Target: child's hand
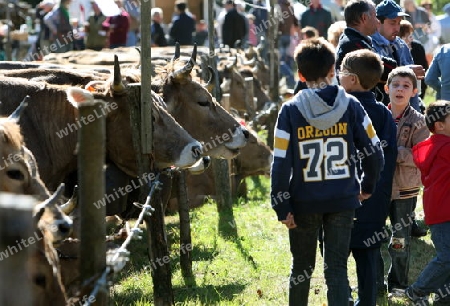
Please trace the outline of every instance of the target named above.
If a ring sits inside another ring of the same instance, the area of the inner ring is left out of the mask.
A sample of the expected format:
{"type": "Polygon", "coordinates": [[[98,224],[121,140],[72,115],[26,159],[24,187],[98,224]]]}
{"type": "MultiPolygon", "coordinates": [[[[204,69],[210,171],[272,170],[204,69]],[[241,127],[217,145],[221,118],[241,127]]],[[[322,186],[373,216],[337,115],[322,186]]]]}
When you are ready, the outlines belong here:
{"type": "Polygon", "coordinates": [[[360,202],[361,202],[368,199],[369,197],[370,199],[371,194],[366,193],[362,192],[361,191],[358,197],[360,202]]]}
{"type": "Polygon", "coordinates": [[[288,214],[285,220],[282,220],[281,223],[286,225],[287,228],[290,229],[296,228],[298,226],[295,223],[294,217],[292,213],[288,213],[288,214]]]}

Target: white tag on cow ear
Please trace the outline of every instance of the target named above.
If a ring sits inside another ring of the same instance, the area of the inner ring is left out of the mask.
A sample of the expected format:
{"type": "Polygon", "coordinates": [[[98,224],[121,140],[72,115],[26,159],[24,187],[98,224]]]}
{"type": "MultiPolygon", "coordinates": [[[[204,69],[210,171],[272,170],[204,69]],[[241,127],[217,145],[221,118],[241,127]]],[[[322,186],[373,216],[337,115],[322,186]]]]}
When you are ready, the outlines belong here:
{"type": "Polygon", "coordinates": [[[79,107],[79,103],[85,103],[92,102],[94,101],[94,97],[90,91],[76,87],[71,87],[67,89],[67,97],[69,101],[73,106],[77,108],[79,107]]]}

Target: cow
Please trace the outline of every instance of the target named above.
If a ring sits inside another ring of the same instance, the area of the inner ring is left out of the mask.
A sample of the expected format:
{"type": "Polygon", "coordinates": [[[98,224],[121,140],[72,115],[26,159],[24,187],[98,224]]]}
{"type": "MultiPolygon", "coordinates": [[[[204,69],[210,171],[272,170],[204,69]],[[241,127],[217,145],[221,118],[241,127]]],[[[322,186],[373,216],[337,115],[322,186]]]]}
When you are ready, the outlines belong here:
{"type": "MultiPolygon", "coordinates": [[[[234,196],[237,190],[245,186],[245,182],[243,181],[246,177],[260,175],[265,175],[269,174],[271,164],[273,155],[269,147],[259,139],[255,132],[250,130],[250,134],[247,146],[241,149],[241,152],[233,161],[234,166],[232,176],[234,182],[233,191],[234,196]]],[[[204,204],[207,199],[216,195],[214,177],[212,169],[208,169],[200,174],[194,174],[188,172],[186,180],[189,203],[190,208],[194,208],[199,207],[204,204]]],[[[168,207],[168,211],[177,211],[178,207],[177,200],[178,196],[176,192],[172,192],[172,197],[169,202],[168,207]]]]}
{"type": "MultiPolygon", "coordinates": [[[[41,179],[39,173],[36,160],[31,152],[25,145],[18,121],[22,112],[28,103],[28,96],[21,103],[19,107],[7,118],[0,118],[0,155],[2,159],[0,162],[0,192],[10,192],[15,194],[28,195],[34,196],[37,200],[44,200],[50,197],[50,193],[41,179]]],[[[54,201],[46,201],[34,208],[39,210],[43,207],[43,212],[41,220],[38,225],[39,229],[47,236],[47,240],[56,245],[70,234],[72,226],[72,220],[61,209],[54,201]]]]}
{"type": "MultiPolygon", "coordinates": [[[[32,150],[41,169],[41,177],[50,190],[54,190],[65,178],[68,174],[76,170],[77,160],[75,153],[77,141],[77,130],[82,123],[77,119],[77,109],[67,102],[67,90],[72,93],[77,93],[80,89],[37,82],[25,81],[12,78],[3,78],[0,84],[0,98],[3,113],[8,113],[18,105],[17,93],[29,94],[32,98],[27,110],[20,122],[27,146],[32,150]]],[[[137,167],[131,134],[131,128],[128,102],[123,98],[117,98],[109,92],[93,95],[109,102],[98,116],[106,116],[107,148],[108,158],[130,176],[137,176],[137,167]]],[[[183,167],[192,164],[199,159],[197,151],[201,149],[201,145],[186,133],[159,105],[159,98],[155,96],[154,110],[155,128],[154,135],[155,139],[161,141],[155,148],[155,155],[161,162],[163,166],[171,165],[180,160],[180,152],[188,152],[187,164],[178,164],[183,167]]]]}
{"type": "Polygon", "coordinates": [[[31,282],[32,293],[33,297],[33,306],[62,305],[66,305],[67,299],[65,288],[62,282],[59,257],[54,244],[53,237],[44,231],[40,224],[46,222],[46,213],[48,207],[53,207],[58,206],[59,199],[62,195],[63,187],[60,187],[53,195],[46,200],[35,207],[33,213],[33,222],[34,220],[36,242],[30,245],[30,256],[26,267],[29,278],[27,281],[31,282]]]}

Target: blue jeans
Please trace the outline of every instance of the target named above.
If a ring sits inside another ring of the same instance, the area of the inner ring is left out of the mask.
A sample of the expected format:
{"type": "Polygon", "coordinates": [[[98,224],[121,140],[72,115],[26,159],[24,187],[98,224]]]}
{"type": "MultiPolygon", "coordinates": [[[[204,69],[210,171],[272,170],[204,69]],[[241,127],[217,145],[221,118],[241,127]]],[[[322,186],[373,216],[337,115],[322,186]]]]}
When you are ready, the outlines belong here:
{"type": "Polygon", "coordinates": [[[450,302],[450,222],[430,225],[431,236],[437,255],[428,264],[421,273],[415,283],[410,286],[420,295],[427,295],[433,292],[436,294],[434,300],[436,301],[438,296],[440,302],[445,301],[450,302]]]}
{"type": "Polygon", "coordinates": [[[380,247],[375,248],[357,249],[351,249],[354,258],[356,263],[356,268],[358,283],[358,299],[354,305],[357,306],[372,306],[376,305],[377,291],[377,274],[378,270],[377,267],[378,255],[380,252],[380,247]]]}
{"type": "Polygon", "coordinates": [[[289,306],[299,306],[308,305],[308,299],[311,275],[315,267],[315,263],[317,247],[317,239],[319,230],[323,225],[324,253],[324,271],[326,283],[328,288],[327,297],[329,306],[337,306],[348,305],[348,290],[349,286],[347,276],[347,263],[351,233],[354,215],[354,209],[341,212],[324,214],[297,214],[294,216],[297,228],[289,230],[290,248],[293,259],[291,270],[289,296],[289,306]]]}
{"type": "Polygon", "coordinates": [[[388,274],[388,285],[390,291],[392,288],[405,289],[408,285],[408,276],[410,259],[411,225],[412,223],[413,209],[416,197],[405,199],[399,199],[391,201],[390,212],[390,216],[392,235],[388,250],[391,258],[391,265],[388,274]]]}
{"type": "Polygon", "coordinates": [[[286,61],[288,56],[287,53],[290,46],[291,38],[291,36],[289,35],[282,35],[279,37],[279,41],[278,45],[279,49],[279,53],[280,61],[286,61]]]}

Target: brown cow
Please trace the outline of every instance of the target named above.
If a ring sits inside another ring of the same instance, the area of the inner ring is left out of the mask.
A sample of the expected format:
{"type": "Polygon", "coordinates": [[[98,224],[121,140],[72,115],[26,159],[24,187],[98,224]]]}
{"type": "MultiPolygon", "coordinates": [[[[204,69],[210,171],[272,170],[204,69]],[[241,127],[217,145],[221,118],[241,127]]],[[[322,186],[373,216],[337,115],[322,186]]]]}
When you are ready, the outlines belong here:
{"type": "MultiPolygon", "coordinates": [[[[45,83],[25,81],[12,78],[3,78],[0,84],[0,99],[3,113],[8,113],[18,105],[18,93],[32,96],[32,100],[21,121],[22,131],[29,148],[33,151],[41,170],[41,177],[50,189],[54,190],[65,177],[76,169],[76,160],[75,150],[77,142],[77,130],[82,122],[77,120],[77,109],[67,102],[66,90],[70,87],[66,86],[49,85],[45,83]]],[[[137,176],[137,166],[132,142],[129,107],[125,96],[114,96],[112,92],[96,93],[96,98],[102,98],[109,103],[99,116],[106,115],[107,147],[108,157],[123,171],[131,176],[137,176]]],[[[156,147],[155,153],[158,159],[165,165],[172,164],[180,160],[180,154],[189,144],[192,151],[190,155],[195,156],[200,144],[182,130],[170,116],[157,106],[153,106],[155,110],[155,126],[154,137],[160,141],[156,147]]],[[[194,159],[190,164],[194,163],[196,159],[194,159]]]]}
{"type": "MultiPolygon", "coordinates": [[[[273,157],[272,153],[269,147],[259,139],[255,133],[251,131],[247,146],[241,149],[241,153],[233,160],[234,164],[233,178],[236,184],[234,189],[236,190],[245,178],[249,176],[260,175],[265,175],[269,174],[271,164],[273,157]]],[[[214,177],[212,169],[208,169],[203,173],[198,175],[194,175],[188,172],[187,179],[186,177],[189,203],[190,207],[193,208],[198,207],[204,204],[206,199],[210,197],[214,198],[215,194],[216,194],[215,187],[214,177]]],[[[178,207],[176,191],[174,192],[169,202],[168,209],[171,211],[177,211],[178,207]]],[[[235,196],[235,191],[233,193],[235,196]]]]}

